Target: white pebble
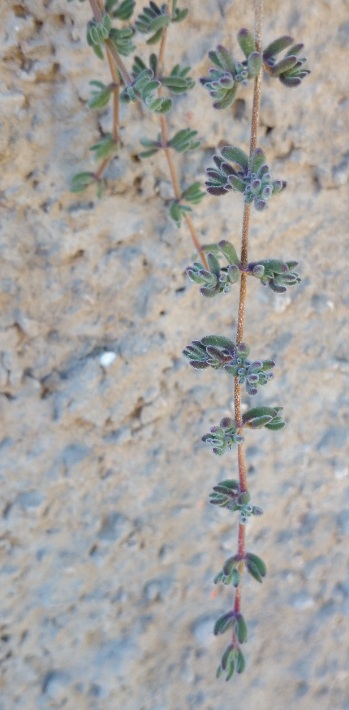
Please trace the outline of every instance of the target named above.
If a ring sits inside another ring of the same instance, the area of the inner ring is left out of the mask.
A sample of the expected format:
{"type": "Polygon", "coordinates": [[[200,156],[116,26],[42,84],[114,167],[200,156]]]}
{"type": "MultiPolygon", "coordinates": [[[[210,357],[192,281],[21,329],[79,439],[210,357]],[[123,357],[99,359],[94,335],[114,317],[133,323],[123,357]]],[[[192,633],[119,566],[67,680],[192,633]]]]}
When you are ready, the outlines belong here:
{"type": "Polygon", "coordinates": [[[99,361],[102,366],[104,367],[108,367],[112,364],[116,357],[116,353],[115,353],[111,351],[106,351],[99,357],[99,361]]]}

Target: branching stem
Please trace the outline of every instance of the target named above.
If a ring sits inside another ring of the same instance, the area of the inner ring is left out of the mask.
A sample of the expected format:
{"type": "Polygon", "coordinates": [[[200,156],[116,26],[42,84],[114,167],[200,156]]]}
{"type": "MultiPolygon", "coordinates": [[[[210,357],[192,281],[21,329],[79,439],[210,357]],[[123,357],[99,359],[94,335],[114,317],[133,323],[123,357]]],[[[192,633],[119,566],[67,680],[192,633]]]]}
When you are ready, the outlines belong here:
{"type": "MultiPolygon", "coordinates": [[[[126,84],[132,82],[127,71],[114,46],[110,40],[106,40],[105,46],[108,63],[113,84],[113,125],[112,132],[113,140],[118,144],[120,140],[119,117],[119,89],[120,83],[119,72],[126,84]]],[[[99,0],[89,0],[93,15],[96,22],[102,22],[104,10],[99,0]]],[[[95,174],[95,179],[100,181],[112,158],[111,157],[103,160],[99,166],[95,174]]]]}
{"type": "MultiPolygon", "coordinates": [[[[174,163],[171,149],[167,147],[163,147],[170,174],[175,198],[179,201],[181,197],[181,192],[177,172],[174,163]]],[[[199,254],[202,262],[205,268],[208,269],[208,266],[205,254],[202,250],[201,244],[191,217],[186,213],[184,217],[196,250],[199,254]]],[[[158,58],[158,76],[162,76],[167,36],[167,27],[163,29],[158,58]]],[[[160,113],[161,137],[162,146],[167,146],[168,139],[167,122],[166,116],[160,113]]],[[[170,4],[168,1],[166,9],[166,13],[170,13],[170,4]]],[[[159,96],[162,96],[162,86],[160,85],[158,92],[159,96]]]]}
{"type": "MultiPolygon", "coordinates": [[[[261,92],[262,70],[260,70],[254,82],[253,102],[250,141],[250,158],[257,145],[261,92]]],[[[247,284],[247,274],[242,271],[241,276],[236,341],[237,345],[243,341],[247,284]]],[[[250,219],[251,205],[244,205],[241,250],[241,263],[244,270],[248,267],[248,246],[250,219]]],[[[262,45],[263,17],[263,0],[254,0],[255,24],[255,36],[256,50],[261,53],[262,45]]],[[[247,491],[247,481],[244,444],[239,444],[238,451],[239,483],[241,492],[247,491]]],[[[237,376],[234,383],[234,408],[236,421],[241,422],[241,390],[237,376]]],[[[242,559],[245,554],[245,526],[240,523],[238,537],[238,554],[242,559]]],[[[235,595],[234,611],[240,613],[242,588],[241,581],[235,595]]],[[[239,566],[242,574],[243,562],[239,566]]],[[[239,434],[242,434],[242,429],[239,429],[239,434]]]]}

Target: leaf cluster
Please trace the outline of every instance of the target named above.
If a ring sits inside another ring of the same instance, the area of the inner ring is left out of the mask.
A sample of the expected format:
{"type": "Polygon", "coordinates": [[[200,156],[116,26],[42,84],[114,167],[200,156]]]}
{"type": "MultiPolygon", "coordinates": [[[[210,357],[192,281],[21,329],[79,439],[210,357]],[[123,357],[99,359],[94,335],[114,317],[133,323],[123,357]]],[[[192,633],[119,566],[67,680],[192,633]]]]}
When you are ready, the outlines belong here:
{"type": "Polygon", "coordinates": [[[265,385],[274,375],[269,371],[275,366],[275,362],[271,360],[258,360],[252,361],[247,357],[250,350],[248,345],[243,343],[236,345],[224,336],[210,335],[203,338],[199,341],[192,341],[192,344],[187,346],[183,353],[189,360],[191,365],[196,369],[203,369],[210,367],[217,369],[223,369],[230,374],[238,378],[239,384],[245,384],[248,395],[253,395],[257,394],[257,388],[261,385],[265,385]]]}
{"type": "Polygon", "coordinates": [[[136,4],[135,0],[122,0],[120,4],[118,0],[106,0],[105,4],[105,8],[106,12],[110,14],[112,18],[116,18],[122,21],[126,21],[130,19],[133,13],[136,4]]]}
{"type": "Polygon", "coordinates": [[[227,648],[223,654],[220,665],[218,667],[216,675],[217,678],[220,678],[224,671],[226,674],[226,681],[230,680],[233,675],[235,671],[239,674],[243,672],[246,664],[244,656],[239,646],[234,644],[230,644],[227,648]]]}
{"type": "MultiPolygon", "coordinates": [[[[163,145],[161,139],[161,134],[158,134],[157,140],[153,140],[145,138],[140,140],[141,144],[147,149],[139,154],[139,157],[143,158],[150,157],[163,148],[171,148],[180,153],[183,153],[195,150],[200,146],[200,141],[197,140],[198,132],[189,128],[187,128],[179,131],[168,141],[166,145],[163,145]]],[[[202,196],[206,195],[202,192],[202,196]]]]}
{"type": "Polygon", "coordinates": [[[241,491],[238,481],[231,479],[233,480],[226,480],[213,487],[213,493],[210,494],[210,503],[227,509],[232,512],[240,512],[240,524],[246,524],[248,520],[252,515],[259,516],[263,514],[262,508],[250,504],[250,494],[246,491],[241,491]]]}
{"type": "Polygon", "coordinates": [[[227,629],[233,628],[239,643],[243,643],[247,641],[247,625],[244,618],[242,614],[238,612],[230,611],[221,616],[216,622],[214,626],[214,635],[222,635],[227,629]]]}
{"type": "Polygon", "coordinates": [[[243,427],[254,429],[265,427],[270,430],[276,431],[282,429],[285,425],[280,413],[283,409],[281,406],[275,407],[260,406],[249,410],[242,415],[242,421],[243,427]]]}
{"type": "Polygon", "coordinates": [[[217,109],[223,109],[228,107],[234,102],[238,85],[246,86],[249,79],[254,78],[258,73],[262,65],[262,58],[259,52],[257,52],[254,38],[251,32],[246,29],[241,29],[237,36],[238,42],[246,58],[241,62],[236,62],[231,54],[224,46],[220,45],[214,50],[209,52],[209,57],[215,66],[208,70],[208,76],[200,78],[200,83],[209,91],[210,95],[214,100],[213,107],[217,109]]]}
{"type": "Polygon", "coordinates": [[[203,266],[202,262],[196,262],[185,271],[192,282],[201,285],[200,291],[203,296],[211,298],[221,294],[230,293],[231,285],[239,281],[240,273],[244,271],[249,275],[258,278],[263,286],[268,286],[275,292],[284,294],[289,286],[295,285],[301,281],[298,273],[294,270],[299,262],[293,261],[284,262],[278,259],[266,259],[248,263],[247,269],[243,268],[233,245],[224,239],[217,244],[212,244],[206,249],[208,270],[203,266]],[[227,259],[228,267],[221,266],[218,259],[223,256],[227,259]]]}
{"type": "Polygon", "coordinates": [[[225,294],[229,293],[232,285],[238,281],[240,274],[240,262],[233,245],[225,240],[221,240],[218,244],[210,247],[212,250],[207,253],[207,258],[208,270],[203,266],[202,262],[195,262],[192,266],[187,268],[186,272],[191,281],[198,284],[204,284],[200,289],[201,294],[206,297],[214,297],[219,294],[225,294]],[[223,256],[227,259],[229,266],[225,268],[221,267],[218,260],[218,256],[223,256]]]}
{"type": "Polygon", "coordinates": [[[169,213],[171,217],[175,222],[178,227],[180,227],[182,218],[185,214],[192,211],[190,204],[196,204],[200,203],[206,193],[202,191],[200,182],[195,182],[183,191],[180,200],[174,200],[170,202],[169,209],[169,213]]]}
{"type": "Polygon", "coordinates": [[[218,573],[214,579],[215,584],[222,582],[225,585],[231,585],[236,588],[239,586],[241,577],[239,569],[239,564],[243,561],[247,570],[256,581],[262,582],[266,574],[267,570],[265,563],[261,558],[253,553],[246,552],[243,558],[238,555],[238,554],[227,559],[224,564],[222,570],[218,573]]]}
{"type": "Polygon", "coordinates": [[[172,9],[171,13],[168,13],[167,8],[167,4],[165,3],[160,6],[152,0],[151,1],[148,6],[144,8],[138,17],[135,23],[136,30],[145,34],[151,34],[151,36],[146,43],[150,45],[155,44],[161,40],[163,32],[169,25],[172,22],[179,22],[185,19],[188,13],[188,9],[179,9],[177,6],[177,0],[172,3],[172,9]]]}
{"type": "Polygon", "coordinates": [[[159,96],[158,91],[161,84],[158,80],[154,78],[154,73],[152,69],[146,68],[142,60],[136,58],[133,67],[133,73],[132,82],[126,86],[120,94],[120,100],[124,103],[129,103],[133,101],[141,100],[147,109],[154,113],[168,113],[172,106],[172,102],[171,98],[159,96]]]}
{"type": "Polygon", "coordinates": [[[84,191],[88,186],[92,184],[96,184],[97,190],[97,197],[101,197],[104,191],[105,187],[105,181],[101,178],[97,177],[95,173],[91,172],[82,172],[73,176],[70,189],[74,193],[78,193],[84,191]]]}
{"type": "Polygon", "coordinates": [[[310,70],[304,67],[307,60],[306,57],[299,57],[300,52],[303,50],[304,46],[302,43],[293,44],[294,40],[291,36],[283,35],[269,44],[263,53],[263,58],[264,68],[269,75],[278,78],[286,87],[295,87],[299,85],[306,76],[310,74],[310,70]],[[277,55],[282,51],[290,47],[281,60],[277,60],[277,55]]]}
{"type": "Polygon", "coordinates": [[[260,280],[261,284],[264,286],[269,286],[275,293],[282,293],[286,292],[288,287],[300,283],[301,280],[298,274],[294,269],[298,265],[298,261],[290,261],[286,262],[276,259],[264,259],[257,262],[251,262],[248,266],[248,272],[260,280]]]}
{"type": "Polygon", "coordinates": [[[222,195],[231,190],[243,193],[245,204],[249,204],[253,202],[256,209],[262,211],[267,208],[267,204],[272,195],[277,194],[286,188],[286,182],[282,180],[272,180],[265,157],[264,151],[260,148],[256,148],[253,152],[250,159],[242,149],[226,145],[221,151],[221,155],[217,154],[212,157],[216,167],[206,169],[209,180],[205,183],[209,193],[213,195],[222,195]]]}
{"type": "Polygon", "coordinates": [[[264,427],[276,431],[281,429],[286,425],[279,413],[284,409],[281,407],[273,407],[261,406],[249,410],[242,415],[242,420],[241,425],[229,417],[224,417],[220,422],[219,426],[212,427],[209,432],[202,437],[202,441],[212,448],[214,454],[221,456],[228,450],[244,441],[244,437],[239,433],[239,429],[244,427],[252,429],[258,429],[264,427]]]}
{"type": "Polygon", "coordinates": [[[97,57],[101,59],[105,59],[104,58],[102,47],[104,43],[109,37],[110,32],[112,28],[112,23],[111,18],[109,14],[105,14],[102,20],[102,22],[98,22],[94,19],[90,20],[87,25],[87,32],[86,37],[88,45],[92,47],[97,57]]]}
{"type": "Polygon", "coordinates": [[[202,441],[212,448],[214,453],[220,456],[224,454],[227,449],[230,449],[244,441],[244,438],[240,435],[233,419],[226,417],[221,420],[221,421],[219,426],[215,426],[210,429],[210,433],[206,434],[202,437],[202,441]]]}

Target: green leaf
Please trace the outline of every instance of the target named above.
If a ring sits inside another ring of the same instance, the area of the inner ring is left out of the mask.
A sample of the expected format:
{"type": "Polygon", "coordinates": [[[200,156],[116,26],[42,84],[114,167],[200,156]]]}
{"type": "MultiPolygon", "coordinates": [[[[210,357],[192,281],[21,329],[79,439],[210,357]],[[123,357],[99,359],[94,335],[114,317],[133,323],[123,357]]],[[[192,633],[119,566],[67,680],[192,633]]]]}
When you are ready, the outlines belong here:
{"type": "Polygon", "coordinates": [[[81,192],[85,190],[89,185],[95,181],[94,173],[90,172],[83,172],[77,174],[73,176],[71,183],[71,188],[70,188],[72,192],[81,192]]]}
{"type": "Polygon", "coordinates": [[[207,257],[207,261],[211,272],[217,276],[218,278],[220,274],[220,266],[219,262],[216,258],[212,253],[208,253],[207,257]]]}
{"type": "Polygon", "coordinates": [[[200,203],[203,198],[205,197],[206,193],[201,190],[201,185],[198,181],[187,188],[182,194],[182,198],[191,203],[196,204],[200,203]]]}
{"type": "Polygon", "coordinates": [[[222,156],[227,160],[238,165],[243,171],[243,172],[247,172],[249,164],[248,156],[246,154],[243,150],[237,147],[225,146],[221,151],[222,156]]]}
{"type": "Polygon", "coordinates": [[[240,47],[244,54],[247,59],[251,53],[256,52],[256,47],[254,37],[252,33],[247,29],[243,28],[238,32],[237,39],[240,47]]]}
{"type": "Polygon", "coordinates": [[[169,209],[169,213],[171,217],[175,222],[179,227],[181,223],[181,218],[182,216],[180,206],[178,202],[174,201],[170,203],[169,209]]]}
{"type": "Polygon", "coordinates": [[[262,583],[263,579],[256,565],[251,561],[246,561],[246,566],[248,571],[255,580],[261,583],[262,583]]]}
{"type": "Polygon", "coordinates": [[[277,431],[281,429],[285,426],[285,422],[281,420],[278,419],[274,421],[269,422],[271,423],[266,424],[266,428],[267,428],[270,430],[277,431]]]}
{"type": "Polygon", "coordinates": [[[239,643],[243,643],[246,642],[247,638],[247,626],[244,618],[241,613],[237,613],[235,618],[236,620],[236,632],[239,643]]]}
{"type": "Polygon", "coordinates": [[[227,272],[229,281],[232,284],[237,283],[240,277],[240,269],[235,265],[233,264],[228,266],[227,272]]]}
{"type": "Polygon", "coordinates": [[[244,181],[242,179],[235,175],[229,175],[228,180],[234,190],[244,193],[245,191],[246,185],[244,181]]]}
{"type": "Polygon", "coordinates": [[[100,45],[93,44],[93,47],[92,47],[95,54],[99,59],[104,60],[104,54],[102,49],[100,45]]]}
{"type": "Polygon", "coordinates": [[[135,0],[123,0],[118,8],[114,9],[116,4],[117,4],[118,0],[107,0],[105,4],[105,8],[107,12],[111,11],[112,17],[117,18],[123,21],[129,20],[133,13],[135,6],[135,0]]]}
{"type": "Polygon", "coordinates": [[[257,407],[250,410],[243,414],[243,420],[244,424],[245,424],[254,419],[263,416],[269,416],[272,418],[277,415],[277,410],[274,408],[263,406],[257,407]]]}
{"type": "Polygon", "coordinates": [[[229,339],[224,336],[214,335],[210,335],[202,338],[201,341],[204,346],[213,346],[230,350],[235,350],[236,347],[232,340],[229,339]]]}
{"type": "Polygon", "coordinates": [[[260,70],[262,66],[262,59],[261,55],[257,52],[252,52],[248,58],[247,64],[248,63],[249,74],[253,77],[257,76],[257,75],[260,70]]]}
{"type": "MultiPolygon", "coordinates": [[[[216,55],[220,63],[220,66],[229,71],[234,72],[235,70],[235,63],[231,54],[224,46],[219,45],[216,50],[216,55]]],[[[211,53],[209,53],[210,59],[211,57],[211,53]]]]}
{"type": "Polygon", "coordinates": [[[163,31],[164,30],[160,29],[153,35],[148,39],[146,43],[149,45],[152,45],[157,43],[162,37],[163,31]]]}
{"type": "Polygon", "coordinates": [[[283,50],[290,46],[294,41],[292,37],[285,35],[275,40],[269,44],[266,48],[263,53],[263,59],[267,60],[272,58],[283,50]]]}
{"type": "Polygon", "coordinates": [[[223,98],[219,99],[219,100],[214,102],[213,105],[214,108],[220,110],[227,108],[232,105],[235,99],[236,94],[237,90],[237,85],[234,85],[234,87],[230,89],[225,92],[223,98]]]}
{"type": "Polygon", "coordinates": [[[188,128],[178,131],[168,142],[168,146],[174,149],[179,152],[186,152],[197,149],[200,145],[200,142],[196,140],[198,133],[197,131],[188,128]]]}
{"type": "Polygon", "coordinates": [[[235,651],[234,647],[231,643],[225,651],[222,657],[221,661],[221,665],[224,671],[225,669],[226,671],[229,662],[231,658],[234,659],[235,651]]]}
{"type": "Polygon", "coordinates": [[[236,566],[236,557],[234,556],[228,559],[227,559],[223,566],[223,574],[226,576],[230,576],[233,570],[236,566]]]}
{"type": "MultiPolygon", "coordinates": [[[[103,108],[109,103],[110,97],[113,91],[113,88],[109,86],[104,86],[102,83],[100,91],[92,91],[92,98],[88,102],[88,107],[91,108],[99,109],[103,108]]],[[[90,84],[100,84],[100,82],[90,82],[90,84]]]]}
{"type": "Polygon", "coordinates": [[[288,271],[288,267],[287,263],[277,259],[266,259],[261,261],[257,263],[264,265],[266,273],[282,274],[288,271]]]}
{"type": "Polygon", "coordinates": [[[256,148],[253,152],[252,156],[251,157],[251,170],[253,173],[257,173],[259,169],[262,165],[266,163],[265,155],[263,150],[260,148],[256,148]]]}
{"type": "Polygon", "coordinates": [[[227,670],[226,681],[230,680],[234,673],[235,668],[234,657],[232,656],[228,659],[227,670]]]}
{"type": "Polygon", "coordinates": [[[91,147],[90,150],[94,152],[97,159],[104,159],[108,157],[112,157],[118,151],[119,145],[113,138],[111,134],[107,134],[107,135],[103,137],[100,141],[91,147]]]}
{"type": "Polygon", "coordinates": [[[297,57],[293,55],[281,59],[282,60],[270,68],[270,73],[274,76],[279,76],[284,73],[288,72],[290,70],[296,65],[297,61],[297,57]]]}
{"type": "Polygon", "coordinates": [[[187,9],[179,10],[181,9],[176,9],[172,16],[172,22],[178,22],[182,21],[187,17],[189,10],[187,9]]]}
{"type": "Polygon", "coordinates": [[[217,245],[219,249],[225,257],[229,263],[229,264],[233,264],[240,267],[240,261],[237,255],[236,251],[234,247],[231,243],[226,240],[221,240],[217,245]]]}
{"type": "Polygon", "coordinates": [[[110,38],[114,45],[116,49],[120,54],[124,56],[128,56],[135,50],[135,46],[132,42],[132,40],[134,33],[131,27],[119,29],[113,27],[110,31],[110,38]]]}
{"type": "Polygon", "coordinates": [[[264,562],[260,557],[253,553],[247,553],[245,557],[246,559],[255,565],[260,575],[263,577],[267,574],[267,570],[266,566],[264,562]]]}
{"type": "Polygon", "coordinates": [[[214,635],[220,635],[222,634],[231,627],[233,626],[234,620],[234,616],[232,612],[228,612],[221,617],[217,620],[214,626],[214,632],[213,630],[214,635]]]}
{"type": "Polygon", "coordinates": [[[240,582],[241,576],[238,569],[236,568],[234,568],[231,573],[231,582],[235,589],[236,588],[239,586],[240,582]]]}
{"type": "Polygon", "coordinates": [[[245,669],[246,664],[244,656],[240,648],[238,648],[236,652],[236,665],[237,673],[242,673],[245,669]]]}
{"type": "Polygon", "coordinates": [[[169,15],[165,14],[161,14],[161,15],[155,18],[150,22],[148,31],[152,33],[153,32],[158,32],[158,30],[162,30],[163,29],[169,25],[171,20],[170,19],[169,15]]]}

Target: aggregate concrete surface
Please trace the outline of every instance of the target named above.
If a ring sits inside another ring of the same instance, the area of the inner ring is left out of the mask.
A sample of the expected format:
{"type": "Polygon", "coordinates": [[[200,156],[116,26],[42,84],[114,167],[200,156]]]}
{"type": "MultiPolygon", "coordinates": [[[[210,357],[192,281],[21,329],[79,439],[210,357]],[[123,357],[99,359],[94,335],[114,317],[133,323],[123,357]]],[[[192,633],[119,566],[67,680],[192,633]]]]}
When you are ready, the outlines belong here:
{"type": "MultiPolygon", "coordinates": [[[[91,15],[89,4],[62,0],[6,0],[1,8],[0,146],[1,262],[0,398],[1,416],[1,710],[234,710],[349,710],[349,488],[347,434],[348,416],[348,183],[349,167],[348,0],[265,1],[265,42],[286,33],[305,43],[311,74],[298,89],[287,90],[276,80],[263,82],[260,140],[276,177],[287,179],[288,187],[262,214],[252,213],[250,258],[298,258],[303,282],[280,297],[249,279],[245,335],[255,357],[277,357],[276,378],[250,404],[283,404],[287,426],[282,432],[247,432],[248,473],[253,502],[265,510],[247,526],[248,548],[265,559],[269,572],[262,586],[249,577],[243,584],[243,611],[249,627],[246,673],[228,683],[215,679],[215,671],[228,639],[212,635],[213,622],[232,605],[232,590],[213,586],[213,577],[236,548],[237,521],[233,515],[208,505],[208,496],[215,482],[237,474],[235,451],[218,459],[201,442],[201,436],[232,409],[232,380],[222,372],[192,370],[181,353],[187,343],[208,333],[234,334],[238,287],[228,296],[206,301],[184,275],[194,251],[185,226],[178,230],[169,219],[167,204],[172,194],[164,156],[138,160],[141,136],[156,137],[159,119],[134,104],[121,108],[122,149],[109,169],[106,195],[97,200],[93,187],[78,195],[68,190],[74,172],[94,169],[89,147],[111,128],[111,110],[89,111],[90,79],[109,81],[108,68],[86,45],[85,30],[91,15]]],[[[172,131],[189,126],[199,131],[203,150],[176,158],[182,185],[202,179],[215,149],[228,143],[248,149],[251,86],[240,92],[237,103],[228,111],[214,112],[207,92],[197,83],[193,92],[177,99],[169,120],[172,131]]],[[[239,53],[235,35],[242,26],[253,28],[253,2],[192,0],[186,23],[171,26],[165,62],[168,69],[179,61],[191,64],[196,79],[207,73],[207,51],[222,43],[239,53]]],[[[243,207],[238,194],[206,198],[194,212],[195,223],[203,243],[230,238],[238,249],[243,207]]]]}

